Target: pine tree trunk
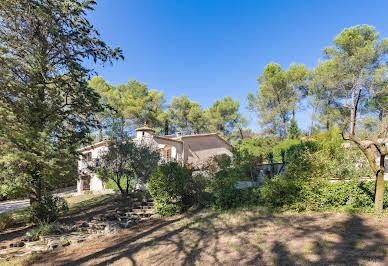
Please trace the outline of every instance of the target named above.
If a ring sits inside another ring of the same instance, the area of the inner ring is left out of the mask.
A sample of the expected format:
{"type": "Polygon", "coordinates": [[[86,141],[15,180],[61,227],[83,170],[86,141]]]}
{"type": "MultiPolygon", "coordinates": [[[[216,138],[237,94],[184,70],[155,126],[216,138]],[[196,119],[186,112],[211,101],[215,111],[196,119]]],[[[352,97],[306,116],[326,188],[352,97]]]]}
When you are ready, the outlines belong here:
{"type": "Polygon", "coordinates": [[[385,155],[381,155],[380,158],[379,168],[376,174],[375,196],[375,206],[374,206],[376,214],[381,214],[383,210],[384,190],[384,172],[385,170],[384,165],[385,155]]]}
{"type": "Polygon", "coordinates": [[[244,139],[243,132],[241,127],[239,127],[240,139],[243,140],[244,139]]]}
{"type": "Polygon", "coordinates": [[[288,130],[288,126],[286,118],[284,114],[282,114],[282,120],[285,131],[285,136],[287,139],[289,134],[288,130]]]}
{"type": "MultiPolygon", "coordinates": [[[[325,112],[326,116],[326,130],[330,130],[330,120],[328,117],[327,107],[325,112]]],[[[329,97],[327,104],[327,106],[330,106],[331,105],[331,101],[329,97]]]]}
{"type": "Polygon", "coordinates": [[[30,205],[34,205],[39,203],[41,196],[42,187],[41,183],[41,179],[38,173],[33,173],[32,176],[31,188],[29,197],[30,203],[30,205]]]}
{"type": "Polygon", "coordinates": [[[314,124],[315,116],[316,109],[314,106],[312,113],[310,126],[309,137],[313,136],[312,135],[313,128],[314,124]]]}
{"type": "Polygon", "coordinates": [[[101,142],[103,139],[103,133],[102,129],[99,129],[98,142],[101,142]]]}

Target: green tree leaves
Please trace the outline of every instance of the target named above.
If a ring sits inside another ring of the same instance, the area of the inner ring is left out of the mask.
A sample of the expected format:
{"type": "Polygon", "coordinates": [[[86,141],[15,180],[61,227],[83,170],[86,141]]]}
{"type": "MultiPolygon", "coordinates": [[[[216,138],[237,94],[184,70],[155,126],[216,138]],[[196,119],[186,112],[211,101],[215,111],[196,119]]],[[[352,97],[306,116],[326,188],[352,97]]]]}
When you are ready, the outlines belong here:
{"type": "Polygon", "coordinates": [[[279,64],[271,63],[264,68],[264,73],[257,78],[260,85],[258,92],[255,95],[251,93],[248,94],[248,109],[259,114],[260,121],[260,125],[264,127],[264,133],[277,134],[284,137],[288,137],[288,124],[290,117],[294,115],[301,97],[306,94],[308,70],[306,69],[304,65],[291,65],[289,70],[284,70],[279,64]]]}
{"type": "Polygon", "coordinates": [[[188,99],[185,95],[181,95],[180,99],[174,96],[167,112],[167,116],[171,124],[170,131],[180,131],[184,134],[196,134],[201,133],[205,131],[206,121],[202,107],[202,106],[195,102],[188,99]]]}
{"type": "Polygon", "coordinates": [[[236,128],[240,129],[244,127],[246,123],[245,119],[239,111],[239,103],[238,99],[234,100],[230,96],[226,96],[220,100],[216,100],[210,108],[205,111],[205,115],[208,120],[208,130],[211,132],[218,132],[224,137],[228,139],[232,136],[233,132],[236,128]]]}
{"type": "Polygon", "coordinates": [[[128,83],[114,86],[104,81],[102,77],[96,76],[89,81],[89,86],[97,91],[102,96],[100,101],[105,107],[105,111],[99,115],[100,121],[105,129],[102,135],[112,138],[113,133],[116,132],[118,127],[127,132],[133,132],[134,129],[142,125],[146,122],[149,126],[157,128],[162,127],[165,116],[164,111],[164,94],[155,90],[149,90],[145,83],[141,83],[134,79],[130,79],[128,83]]]}
{"type": "Polygon", "coordinates": [[[123,196],[128,196],[129,191],[140,182],[146,183],[149,177],[156,167],[160,158],[160,153],[156,148],[142,142],[136,143],[129,139],[124,140],[122,139],[117,139],[119,140],[110,142],[107,150],[102,152],[96,163],[95,169],[97,169],[98,177],[102,180],[106,182],[109,180],[113,180],[123,196]]]}
{"type": "Polygon", "coordinates": [[[59,174],[62,168],[60,164],[63,158],[74,158],[78,144],[87,142],[90,129],[97,125],[95,114],[102,110],[99,100],[100,96],[88,86],[87,81],[91,71],[82,65],[82,61],[86,59],[103,62],[110,62],[123,56],[119,48],[112,49],[100,38],[98,32],[86,19],[86,11],[93,9],[95,1],[25,0],[21,1],[5,0],[0,2],[0,110],[0,143],[2,152],[0,156],[1,170],[12,171],[15,175],[1,175],[6,178],[12,178],[16,175],[23,176],[29,185],[32,203],[41,201],[42,191],[50,188],[52,181],[61,178],[59,174]],[[10,167],[13,165],[20,165],[20,167],[10,167]]]}

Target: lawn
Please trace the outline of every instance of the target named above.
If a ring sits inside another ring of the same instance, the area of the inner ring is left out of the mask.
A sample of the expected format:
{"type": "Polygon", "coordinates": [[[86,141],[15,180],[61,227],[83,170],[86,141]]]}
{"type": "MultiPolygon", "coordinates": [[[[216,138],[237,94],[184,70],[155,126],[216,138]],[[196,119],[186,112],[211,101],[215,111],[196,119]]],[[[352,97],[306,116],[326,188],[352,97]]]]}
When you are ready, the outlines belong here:
{"type": "Polygon", "coordinates": [[[388,224],[388,215],[378,218],[368,214],[352,214],[344,212],[304,213],[273,213],[261,208],[240,209],[224,212],[218,212],[207,209],[165,219],[155,219],[133,228],[124,230],[118,234],[69,246],[65,248],[42,254],[16,259],[3,263],[7,265],[28,265],[32,264],[41,265],[55,264],[88,265],[179,265],[187,264],[206,265],[212,264],[247,265],[257,264],[266,265],[304,265],[308,264],[325,265],[330,264],[353,265],[387,265],[388,235],[388,228],[384,225],[388,224]]]}

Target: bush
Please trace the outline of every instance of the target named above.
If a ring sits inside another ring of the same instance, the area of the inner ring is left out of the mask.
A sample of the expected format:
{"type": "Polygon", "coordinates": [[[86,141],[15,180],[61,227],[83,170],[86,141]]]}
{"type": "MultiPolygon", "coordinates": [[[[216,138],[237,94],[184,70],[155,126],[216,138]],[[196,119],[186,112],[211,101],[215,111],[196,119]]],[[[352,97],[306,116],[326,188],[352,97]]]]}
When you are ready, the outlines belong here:
{"type": "MultiPolygon", "coordinates": [[[[362,209],[373,208],[374,204],[375,188],[375,181],[365,181],[353,180],[348,182],[339,182],[333,183],[327,182],[321,187],[320,192],[321,197],[317,201],[316,205],[316,209],[323,208],[325,209],[330,208],[344,207],[352,209],[362,209]]],[[[385,189],[384,192],[384,207],[388,207],[388,183],[387,180],[384,184],[385,189]]]]}
{"type": "Polygon", "coordinates": [[[323,181],[321,177],[322,173],[322,165],[318,164],[314,156],[319,148],[315,142],[311,141],[305,141],[291,146],[286,150],[285,155],[287,165],[285,173],[274,178],[267,180],[260,190],[260,202],[267,207],[274,208],[302,210],[311,208],[311,199],[316,197],[318,188],[323,181]]]}
{"type": "MultiPolygon", "coordinates": [[[[301,211],[306,210],[318,211],[323,210],[337,209],[360,210],[372,209],[374,205],[375,185],[375,181],[366,181],[356,180],[337,182],[333,183],[326,180],[311,180],[304,182],[295,182],[295,180],[285,179],[281,175],[271,180],[268,180],[264,186],[260,190],[260,202],[265,206],[276,209],[301,211]]],[[[386,180],[384,195],[384,207],[388,207],[388,183],[386,180]]]]}
{"type": "Polygon", "coordinates": [[[357,146],[351,145],[347,148],[341,147],[344,142],[340,134],[340,129],[333,128],[332,130],[320,133],[314,136],[316,144],[320,147],[315,156],[317,163],[323,166],[325,170],[322,173],[322,178],[329,179],[350,179],[362,177],[372,176],[374,175],[365,156],[357,146]]]}
{"type": "Polygon", "coordinates": [[[0,232],[11,226],[15,224],[16,221],[15,220],[10,214],[6,213],[2,213],[1,215],[0,213],[0,232]]]}
{"type": "Polygon", "coordinates": [[[249,138],[243,139],[241,144],[237,146],[237,150],[244,153],[245,152],[252,156],[256,157],[259,163],[263,163],[266,159],[268,153],[272,151],[272,147],[274,147],[280,141],[279,137],[275,136],[264,136],[266,137],[254,138],[249,138]]]}
{"type": "Polygon", "coordinates": [[[30,230],[33,239],[38,239],[40,235],[41,236],[46,236],[52,234],[53,234],[58,231],[59,227],[58,225],[52,224],[45,222],[40,222],[37,227],[34,228],[30,230]]]}
{"type": "Polygon", "coordinates": [[[195,204],[200,202],[200,199],[204,189],[204,186],[200,176],[193,176],[193,171],[185,166],[175,162],[171,162],[166,164],[160,165],[157,169],[151,176],[148,183],[148,189],[155,203],[156,211],[163,216],[169,216],[183,212],[195,204]]]}
{"type": "Polygon", "coordinates": [[[239,191],[236,187],[236,185],[240,178],[239,172],[235,169],[222,169],[213,176],[210,181],[210,188],[212,192],[213,198],[212,203],[212,207],[219,209],[226,209],[236,207],[240,205],[241,201],[239,191]]]}
{"type": "Polygon", "coordinates": [[[41,198],[40,202],[32,205],[29,209],[29,213],[30,221],[38,223],[39,222],[44,222],[48,223],[56,220],[61,212],[65,212],[68,211],[68,206],[67,202],[63,198],[54,196],[50,193],[45,193],[41,198]]]}
{"type": "Polygon", "coordinates": [[[283,140],[277,144],[272,148],[272,152],[274,156],[273,162],[280,163],[282,162],[282,151],[285,151],[289,149],[290,147],[295,146],[296,146],[301,143],[301,140],[295,139],[287,139],[283,140]]]}
{"type": "Polygon", "coordinates": [[[212,178],[210,187],[212,191],[211,207],[215,209],[224,210],[243,206],[247,206],[252,205],[258,203],[259,199],[260,199],[259,194],[260,191],[259,188],[251,188],[237,189],[236,185],[240,177],[237,170],[232,169],[228,170],[221,170],[212,178]]]}
{"type": "Polygon", "coordinates": [[[256,179],[256,167],[261,164],[262,164],[263,161],[261,157],[250,154],[247,150],[235,149],[233,151],[233,166],[234,168],[239,170],[240,172],[240,181],[255,181],[256,179]]]}
{"type": "Polygon", "coordinates": [[[258,202],[259,198],[258,194],[259,190],[256,188],[236,189],[237,182],[243,180],[242,173],[240,168],[230,168],[231,163],[230,158],[226,157],[219,161],[218,163],[221,170],[215,173],[213,173],[208,182],[209,189],[211,190],[212,194],[211,206],[215,209],[223,210],[237,207],[242,206],[250,205],[258,202]]]}
{"type": "Polygon", "coordinates": [[[0,200],[7,200],[21,198],[26,197],[28,192],[25,188],[25,184],[12,180],[14,182],[7,182],[4,180],[1,181],[5,183],[0,184],[0,200]]]}
{"type": "Polygon", "coordinates": [[[291,205],[295,200],[299,192],[299,188],[297,187],[295,183],[285,179],[281,176],[277,176],[272,179],[268,179],[265,184],[261,188],[261,199],[262,203],[268,207],[273,208],[279,208],[291,205]]]}

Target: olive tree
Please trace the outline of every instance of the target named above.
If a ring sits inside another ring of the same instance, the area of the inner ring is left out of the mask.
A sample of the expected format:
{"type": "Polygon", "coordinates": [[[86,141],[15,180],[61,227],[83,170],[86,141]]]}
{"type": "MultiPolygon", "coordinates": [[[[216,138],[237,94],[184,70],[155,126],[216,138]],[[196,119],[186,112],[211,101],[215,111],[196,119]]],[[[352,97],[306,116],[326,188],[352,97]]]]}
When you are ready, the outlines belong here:
{"type": "Polygon", "coordinates": [[[136,142],[128,138],[129,139],[116,140],[110,142],[107,149],[101,152],[99,157],[96,161],[94,166],[100,179],[104,181],[112,180],[117,186],[124,197],[127,197],[133,184],[135,188],[138,183],[146,183],[149,177],[156,167],[160,159],[160,153],[155,146],[145,141],[136,142]]]}

